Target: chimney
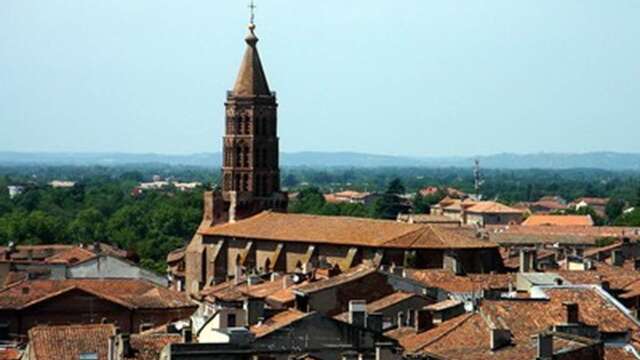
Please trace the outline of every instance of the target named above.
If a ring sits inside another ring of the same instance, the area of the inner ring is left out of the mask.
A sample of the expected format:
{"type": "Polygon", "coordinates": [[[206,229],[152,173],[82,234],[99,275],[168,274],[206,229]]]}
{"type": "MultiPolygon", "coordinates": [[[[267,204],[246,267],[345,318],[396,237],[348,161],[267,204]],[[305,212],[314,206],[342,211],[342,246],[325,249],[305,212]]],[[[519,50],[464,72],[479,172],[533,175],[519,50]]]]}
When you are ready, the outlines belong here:
{"type": "Polygon", "coordinates": [[[371,313],[373,314],[368,314],[366,318],[366,325],[367,329],[371,330],[377,333],[382,333],[383,331],[383,314],[379,313],[371,313]]]}
{"type": "Polygon", "coordinates": [[[551,360],[553,357],[553,336],[549,334],[545,333],[541,333],[537,335],[537,359],[542,360],[551,360]]]}
{"type": "Polygon", "coordinates": [[[397,327],[400,328],[406,326],[405,312],[403,311],[399,311],[397,315],[397,327]]]}
{"type": "Polygon", "coordinates": [[[490,347],[492,351],[494,351],[511,344],[512,335],[510,329],[502,329],[492,328],[490,334],[490,347]]]}
{"type": "Polygon", "coordinates": [[[126,333],[121,333],[120,336],[122,347],[122,353],[124,357],[131,357],[133,354],[133,350],[131,346],[130,338],[130,334],[126,333]]]}
{"type": "Polygon", "coordinates": [[[452,258],[453,264],[453,268],[454,274],[458,276],[462,276],[465,275],[465,274],[462,263],[458,258],[454,257],[452,258]]]}
{"type": "Polygon", "coordinates": [[[94,243],[93,248],[93,252],[96,254],[100,254],[102,249],[101,248],[101,244],[100,240],[96,240],[94,243]]]}
{"type": "Polygon", "coordinates": [[[577,303],[569,302],[563,302],[563,308],[564,306],[566,316],[565,321],[568,324],[578,324],[579,322],[579,308],[577,303]]]}
{"type": "Polygon", "coordinates": [[[265,304],[263,300],[254,298],[250,298],[245,302],[247,317],[247,321],[249,326],[251,326],[259,323],[260,319],[264,319],[265,304]]]}
{"type": "Polygon", "coordinates": [[[192,343],[193,339],[193,335],[192,328],[189,326],[185,326],[182,330],[182,332],[183,342],[187,344],[190,343],[192,343]]]}
{"type": "Polygon", "coordinates": [[[636,271],[640,271],[640,259],[635,259],[634,262],[634,268],[636,271]]]}
{"type": "Polygon", "coordinates": [[[622,250],[613,250],[611,253],[612,265],[620,267],[624,265],[624,256],[622,250]]]}
{"type": "Polygon", "coordinates": [[[348,318],[350,324],[359,327],[364,328],[366,321],[366,301],[362,300],[350,300],[349,303],[349,314],[348,312],[349,320],[348,318]]]}
{"type": "Polygon", "coordinates": [[[429,310],[424,309],[415,310],[415,329],[417,333],[420,333],[428,330],[433,327],[433,313],[429,310]]]}
{"type": "Polygon", "coordinates": [[[536,271],[537,267],[537,251],[534,249],[520,249],[520,262],[519,271],[524,273],[528,272],[532,272],[536,271]]]}

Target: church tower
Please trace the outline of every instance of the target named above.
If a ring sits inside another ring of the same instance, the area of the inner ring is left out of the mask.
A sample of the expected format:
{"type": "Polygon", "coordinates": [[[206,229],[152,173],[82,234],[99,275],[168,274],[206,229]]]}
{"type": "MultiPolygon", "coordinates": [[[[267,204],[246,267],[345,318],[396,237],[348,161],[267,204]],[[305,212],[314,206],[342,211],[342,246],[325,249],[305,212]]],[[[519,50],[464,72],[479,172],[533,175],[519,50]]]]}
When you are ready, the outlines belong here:
{"type": "Polygon", "coordinates": [[[209,226],[230,221],[238,220],[252,216],[264,210],[271,210],[285,212],[287,208],[287,195],[280,190],[279,154],[279,140],[277,134],[277,104],[275,92],[270,91],[257,48],[258,39],[255,34],[255,25],[252,21],[249,27],[249,33],[245,39],[247,45],[233,90],[227,92],[227,98],[225,104],[225,134],[223,138],[223,154],[221,188],[212,193],[205,194],[205,219],[209,226]]]}

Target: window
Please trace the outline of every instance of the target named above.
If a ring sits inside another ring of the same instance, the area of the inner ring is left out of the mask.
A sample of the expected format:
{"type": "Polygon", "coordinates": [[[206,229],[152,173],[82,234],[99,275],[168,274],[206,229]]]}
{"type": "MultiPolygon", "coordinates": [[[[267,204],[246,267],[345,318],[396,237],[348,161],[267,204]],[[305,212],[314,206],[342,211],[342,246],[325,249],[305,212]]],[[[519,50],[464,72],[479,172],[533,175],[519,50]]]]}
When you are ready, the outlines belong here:
{"type": "Polygon", "coordinates": [[[9,340],[9,323],[7,322],[3,322],[5,323],[0,323],[0,340],[9,340]]]}
{"type": "Polygon", "coordinates": [[[248,191],[249,189],[249,179],[247,174],[245,174],[243,175],[243,179],[242,190],[244,191],[248,191]]]}
{"type": "Polygon", "coordinates": [[[98,354],[95,352],[88,352],[86,353],[81,353],[79,356],[79,360],[98,360],[98,354]]]}
{"type": "Polygon", "coordinates": [[[236,327],[236,314],[228,314],[227,319],[227,327],[236,327]]]}

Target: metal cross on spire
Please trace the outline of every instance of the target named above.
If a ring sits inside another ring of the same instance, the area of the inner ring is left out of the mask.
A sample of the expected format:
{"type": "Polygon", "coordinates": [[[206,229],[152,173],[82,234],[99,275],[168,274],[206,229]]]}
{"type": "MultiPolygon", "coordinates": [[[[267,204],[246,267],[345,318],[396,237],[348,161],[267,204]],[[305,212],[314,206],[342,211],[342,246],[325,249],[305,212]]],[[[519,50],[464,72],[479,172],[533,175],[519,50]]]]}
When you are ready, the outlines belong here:
{"type": "Polygon", "coordinates": [[[255,10],[257,7],[254,2],[254,0],[251,0],[249,6],[251,14],[250,17],[250,24],[254,25],[255,15],[255,10]]]}

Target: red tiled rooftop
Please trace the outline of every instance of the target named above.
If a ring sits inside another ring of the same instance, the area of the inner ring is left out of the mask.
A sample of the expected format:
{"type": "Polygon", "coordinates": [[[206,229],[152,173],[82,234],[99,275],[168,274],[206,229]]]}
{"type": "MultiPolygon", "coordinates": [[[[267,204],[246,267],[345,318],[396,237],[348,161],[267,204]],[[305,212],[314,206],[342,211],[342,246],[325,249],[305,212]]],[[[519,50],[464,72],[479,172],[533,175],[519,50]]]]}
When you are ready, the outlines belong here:
{"type": "Polygon", "coordinates": [[[283,328],[291,324],[314,314],[315,313],[306,313],[293,309],[289,309],[284,311],[277,314],[261,323],[254,325],[250,327],[250,331],[254,334],[256,338],[260,338],[272,333],[273,332],[283,328]]]}
{"type": "Polygon", "coordinates": [[[96,257],[95,253],[86,249],[78,247],[74,247],[62,251],[44,260],[48,263],[56,263],[69,264],[69,265],[88,260],[96,257]]]}
{"type": "Polygon", "coordinates": [[[489,214],[522,214],[522,211],[497,202],[489,201],[481,201],[466,209],[467,213],[489,214]]]}
{"type": "MultiPolygon", "coordinates": [[[[436,354],[445,358],[458,359],[468,358],[479,359],[502,359],[535,358],[535,349],[531,337],[549,328],[566,322],[566,310],[563,303],[572,302],[578,304],[579,320],[588,325],[597,325],[602,332],[625,332],[629,330],[635,334],[640,328],[638,323],[611,302],[601,291],[594,287],[560,287],[544,291],[550,299],[526,300],[485,300],[480,304],[479,312],[462,315],[444,322],[433,329],[417,334],[413,331],[399,329],[386,334],[398,339],[408,352],[423,352],[436,354]],[[497,351],[490,351],[490,329],[496,324],[507,327],[512,335],[512,344],[497,351]]],[[[559,339],[558,345],[564,348],[571,347],[570,340],[559,339]]]]}
{"type": "Polygon", "coordinates": [[[18,349],[14,348],[3,348],[5,349],[0,349],[0,360],[20,360],[22,356],[22,354],[18,349]]]}
{"type": "Polygon", "coordinates": [[[132,335],[130,340],[133,351],[133,356],[124,358],[127,360],[156,360],[160,358],[160,353],[166,345],[178,343],[183,343],[183,337],[179,334],[157,333],[143,333],[132,335]]]}
{"type": "Polygon", "coordinates": [[[151,308],[155,309],[168,308],[179,308],[196,306],[190,300],[186,294],[173,291],[156,285],[148,281],[133,279],[69,279],[65,280],[26,280],[0,290],[0,309],[22,309],[49,298],[74,290],[83,291],[119,304],[128,308],[151,308]]]}
{"type": "MultiPolygon", "coordinates": [[[[366,309],[368,314],[380,312],[392,306],[413,298],[416,297],[420,297],[420,295],[399,291],[398,291],[391,294],[372,302],[366,304],[366,309]]],[[[348,312],[345,312],[334,317],[335,318],[342,321],[348,321],[348,312]]]]}
{"type": "Polygon", "coordinates": [[[331,244],[335,245],[422,249],[492,248],[496,248],[495,244],[489,241],[476,239],[474,230],[465,228],[456,228],[432,225],[424,225],[400,223],[395,221],[379,220],[346,217],[293,214],[284,214],[267,211],[250,218],[233,223],[200,229],[202,235],[231,237],[264,240],[331,244]]]}
{"type": "Polygon", "coordinates": [[[490,232],[490,237],[492,241],[502,244],[514,245],[537,244],[579,244],[594,245],[598,239],[610,237],[611,238],[618,238],[627,237],[631,239],[640,239],[640,227],[610,227],[588,226],[526,226],[518,225],[500,226],[490,225],[486,227],[490,232]]]}
{"type": "Polygon", "coordinates": [[[52,326],[37,326],[29,330],[29,343],[30,349],[33,353],[33,358],[44,359],[75,360],[79,358],[81,353],[96,353],[99,360],[108,360],[108,354],[109,338],[116,334],[115,326],[111,324],[101,324],[99,325],[74,325],[52,326]]]}
{"type": "Polygon", "coordinates": [[[587,215],[530,215],[522,224],[522,226],[593,226],[594,224],[591,216],[587,215]]]}
{"type": "Polygon", "coordinates": [[[466,293],[477,292],[484,289],[507,289],[510,283],[515,284],[515,274],[470,274],[459,276],[450,271],[444,270],[406,270],[408,277],[421,283],[426,286],[430,287],[439,288],[452,293],[466,293]]]}

